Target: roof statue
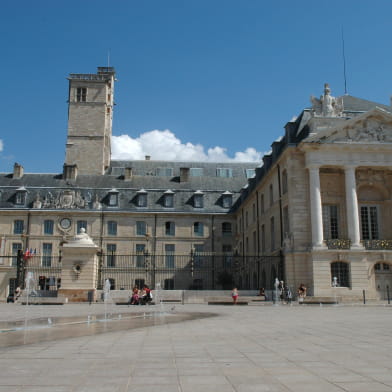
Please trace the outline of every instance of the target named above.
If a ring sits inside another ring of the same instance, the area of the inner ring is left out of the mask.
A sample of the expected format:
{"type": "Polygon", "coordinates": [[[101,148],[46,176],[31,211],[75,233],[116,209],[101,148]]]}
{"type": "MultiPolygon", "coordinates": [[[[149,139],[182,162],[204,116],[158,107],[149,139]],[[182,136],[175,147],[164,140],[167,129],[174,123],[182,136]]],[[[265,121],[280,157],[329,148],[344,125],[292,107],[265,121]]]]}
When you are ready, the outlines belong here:
{"type": "Polygon", "coordinates": [[[338,117],[342,116],[343,110],[343,97],[336,98],[330,95],[330,88],[328,83],[324,83],[324,94],[320,96],[320,100],[312,95],[310,98],[312,105],[312,111],[315,116],[332,117],[338,117]]]}

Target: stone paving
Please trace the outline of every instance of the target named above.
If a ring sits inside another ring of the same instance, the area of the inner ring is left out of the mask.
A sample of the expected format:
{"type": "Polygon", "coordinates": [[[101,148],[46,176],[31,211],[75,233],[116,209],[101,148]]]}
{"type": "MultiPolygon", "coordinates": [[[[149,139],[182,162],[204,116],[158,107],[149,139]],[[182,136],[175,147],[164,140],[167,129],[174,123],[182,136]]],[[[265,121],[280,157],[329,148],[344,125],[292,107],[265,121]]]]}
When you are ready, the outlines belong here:
{"type": "MultiPolygon", "coordinates": [[[[0,391],[98,392],[102,391],[143,392],[260,392],[268,391],[329,392],[341,391],[358,392],[392,391],[392,306],[234,306],[176,305],[172,313],[199,312],[210,312],[216,315],[211,317],[139,328],[10,347],[0,347],[0,391]]],[[[103,312],[102,305],[69,304],[62,306],[32,306],[28,309],[29,315],[38,317],[79,316],[103,312]]],[[[0,304],[0,320],[23,320],[26,309],[22,305],[0,304]]],[[[112,311],[122,313],[151,311],[152,307],[118,307],[112,311]]],[[[173,305],[165,305],[168,311],[173,305]]]]}

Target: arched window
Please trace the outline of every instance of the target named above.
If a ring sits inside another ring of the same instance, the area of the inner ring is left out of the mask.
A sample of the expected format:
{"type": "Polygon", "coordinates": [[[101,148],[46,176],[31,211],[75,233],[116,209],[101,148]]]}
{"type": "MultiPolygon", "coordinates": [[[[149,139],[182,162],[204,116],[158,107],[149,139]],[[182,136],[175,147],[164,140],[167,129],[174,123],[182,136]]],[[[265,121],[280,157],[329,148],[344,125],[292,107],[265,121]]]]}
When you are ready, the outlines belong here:
{"type": "Polygon", "coordinates": [[[350,279],[349,264],[344,262],[332,262],[331,265],[331,284],[332,286],[341,287],[350,287],[350,279]]]}

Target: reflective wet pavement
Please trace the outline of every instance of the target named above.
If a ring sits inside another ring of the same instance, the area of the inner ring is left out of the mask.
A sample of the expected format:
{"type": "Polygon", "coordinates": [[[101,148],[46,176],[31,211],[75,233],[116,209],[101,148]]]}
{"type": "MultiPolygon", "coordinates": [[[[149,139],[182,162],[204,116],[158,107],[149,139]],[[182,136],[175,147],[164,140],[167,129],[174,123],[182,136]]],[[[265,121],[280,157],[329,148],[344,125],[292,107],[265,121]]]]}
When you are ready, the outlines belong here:
{"type": "MultiPolygon", "coordinates": [[[[188,318],[171,323],[171,316],[161,319],[162,323],[142,325],[153,318],[144,318],[144,308],[114,307],[112,314],[140,313],[140,326],[128,329],[127,320],[119,320],[126,329],[112,330],[116,322],[95,323],[83,329],[101,329],[100,333],[77,336],[80,327],[64,326],[64,330],[70,328],[70,337],[0,348],[0,392],[213,392],[373,392],[392,391],[392,308],[384,306],[239,306],[175,305],[173,317],[189,314],[214,314],[214,317],[188,318]]],[[[29,309],[30,315],[43,321],[49,317],[56,323],[56,317],[73,317],[85,319],[89,315],[104,315],[103,306],[69,305],[59,307],[37,306],[29,309]]],[[[25,310],[23,306],[0,304],[0,321],[22,321],[25,310]]],[[[43,335],[57,328],[40,331],[43,335]]],[[[166,306],[167,313],[172,309],[166,306]]]]}
{"type": "Polygon", "coordinates": [[[140,312],[111,314],[107,316],[103,314],[89,315],[85,316],[63,317],[34,318],[29,320],[9,321],[4,321],[0,322],[0,348],[5,347],[29,344],[75,337],[85,336],[152,326],[174,323],[206,317],[212,317],[211,313],[182,313],[151,311],[138,311],[140,312]]]}

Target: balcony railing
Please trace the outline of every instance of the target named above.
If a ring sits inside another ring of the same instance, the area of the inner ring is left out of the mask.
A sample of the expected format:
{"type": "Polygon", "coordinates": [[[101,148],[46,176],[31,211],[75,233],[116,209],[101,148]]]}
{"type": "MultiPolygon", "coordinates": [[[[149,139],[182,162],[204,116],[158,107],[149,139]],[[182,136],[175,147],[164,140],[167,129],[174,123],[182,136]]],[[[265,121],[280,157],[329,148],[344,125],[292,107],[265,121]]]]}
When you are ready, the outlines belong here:
{"type": "Polygon", "coordinates": [[[347,239],[326,239],[325,242],[329,250],[330,249],[350,249],[351,245],[351,240],[347,239]]]}
{"type": "Polygon", "coordinates": [[[367,250],[392,250],[392,240],[387,240],[384,239],[380,240],[364,240],[362,241],[364,246],[367,250]]]}

